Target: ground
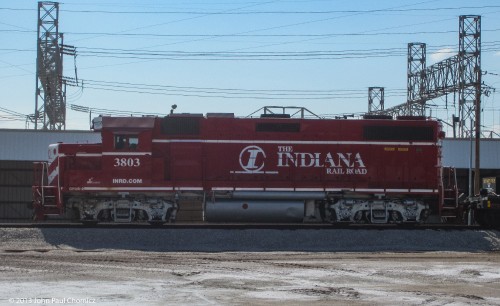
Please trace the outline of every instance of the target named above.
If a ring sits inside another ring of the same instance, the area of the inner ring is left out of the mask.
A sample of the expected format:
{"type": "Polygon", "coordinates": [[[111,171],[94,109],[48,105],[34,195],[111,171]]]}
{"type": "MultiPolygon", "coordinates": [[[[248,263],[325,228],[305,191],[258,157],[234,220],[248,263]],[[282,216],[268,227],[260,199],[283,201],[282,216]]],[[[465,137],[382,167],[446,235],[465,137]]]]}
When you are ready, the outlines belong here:
{"type": "MultiPolygon", "coordinates": [[[[143,236],[153,234],[162,239],[156,248],[145,239],[138,249],[123,245],[139,230],[125,230],[118,233],[109,230],[89,229],[54,229],[45,232],[40,229],[0,229],[0,304],[11,305],[32,304],[161,305],[305,305],[500,305],[500,253],[497,248],[500,237],[499,231],[477,232],[475,240],[484,239],[490,242],[490,249],[473,251],[456,250],[388,251],[394,248],[389,241],[385,250],[373,251],[314,251],[248,250],[228,251],[236,246],[220,239],[221,248],[217,251],[167,251],[164,245],[169,243],[166,237],[178,232],[167,230],[140,230],[143,236]],[[91,242],[94,238],[109,244],[107,248],[93,248],[81,241],[91,242]],[[81,235],[72,239],[73,244],[63,244],[66,235],[81,235]]],[[[408,245],[426,244],[436,236],[434,231],[413,234],[400,231],[378,233],[353,231],[342,233],[352,237],[361,233],[365,236],[382,237],[387,241],[388,235],[418,235],[418,239],[408,245]]],[[[270,231],[267,238],[259,237],[259,242],[268,243],[273,239],[286,240],[303,234],[296,232],[270,231]]],[[[229,232],[222,230],[210,234],[227,239],[228,235],[246,236],[245,231],[229,232]]],[[[322,238],[323,232],[305,231],[311,239],[322,238]]],[[[205,239],[202,233],[189,238],[192,244],[198,239],[205,239]]],[[[460,232],[448,235],[454,240],[460,232]]],[[[470,245],[483,245],[476,241],[470,245]]],[[[189,243],[184,236],[181,241],[189,243]]]]}

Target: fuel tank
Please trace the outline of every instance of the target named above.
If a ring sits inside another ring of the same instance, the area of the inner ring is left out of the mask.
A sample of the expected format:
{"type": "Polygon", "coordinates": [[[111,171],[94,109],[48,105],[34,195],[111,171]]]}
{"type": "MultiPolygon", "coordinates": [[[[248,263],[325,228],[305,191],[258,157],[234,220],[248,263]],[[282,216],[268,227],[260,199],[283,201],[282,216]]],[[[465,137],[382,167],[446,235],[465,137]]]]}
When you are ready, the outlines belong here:
{"type": "Polygon", "coordinates": [[[304,212],[305,208],[304,201],[296,200],[280,200],[268,201],[264,200],[228,199],[223,200],[209,201],[206,202],[204,211],[205,221],[212,222],[254,222],[265,223],[269,222],[278,223],[287,223],[302,222],[304,218],[304,212]]]}

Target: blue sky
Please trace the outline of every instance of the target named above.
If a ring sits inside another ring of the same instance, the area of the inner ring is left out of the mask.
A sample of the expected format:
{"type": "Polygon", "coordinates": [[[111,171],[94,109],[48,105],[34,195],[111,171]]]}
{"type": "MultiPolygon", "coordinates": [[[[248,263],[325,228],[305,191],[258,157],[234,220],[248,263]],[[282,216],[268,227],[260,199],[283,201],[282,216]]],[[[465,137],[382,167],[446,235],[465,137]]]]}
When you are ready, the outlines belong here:
{"type": "MultiPolygon", "coordinates": [[[[373,1],[279,0],[274,1],[246,0],[183,1],[121,0],[85,1],[68,0],[60,3],[59,30],[64,33],[64,42],[77,48],[76,67],[84,88],[68,87],[67,129],[89,129],[89,114],[70,110],[71,104],[92,108],[96,115],[102,109],[161,114],[169,113],[171,104],[177,104],[177,112],[232,112],[240,116],[245,116],[264,106],[303,106],[317,114],[325,115],[366,112],[368,108],[368,86],[385,87],[386,108],[406,102],[407,44],[411,42],[427,43],[427,66],[455,54],[458,49],[459,15],[482,15],[482,65],[484,82],[498,90],[483,99],[483,129],[500,132],[500,112],[498,88],[500,84],[500,2],[493,0],[466,1],[456,0],[373,1]]],[[[6,114],[6,110],[21,114],[33,114],[35,101],[35,81],[37,1],[0,1],[0,128],[25,128],[26,120],[6,114]]],[[[432,115],[447,121],[456,112],[452,94],[447,97],[433,100],[432,115]]],[[[65,76],[74,77],[74,59],[65,56],[65,76]]]]}

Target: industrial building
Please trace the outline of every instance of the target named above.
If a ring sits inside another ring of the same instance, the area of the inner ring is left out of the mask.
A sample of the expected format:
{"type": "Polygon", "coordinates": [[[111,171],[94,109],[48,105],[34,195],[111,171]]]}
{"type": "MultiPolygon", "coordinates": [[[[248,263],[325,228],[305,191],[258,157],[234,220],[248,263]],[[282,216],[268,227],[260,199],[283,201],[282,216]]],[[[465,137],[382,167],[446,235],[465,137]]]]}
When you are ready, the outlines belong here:
{"type": "Polygon", "coordinates": [[[32,215],[32,207],[31,209],[32,196],[31,187],[33,183],[33,161],[47,161],[48,144],[60,142],[83,143],[99,143],[101,138],[100,133],[85,131],[42,131],[24,130],[2,129],[0,132],[0,140],[2,144],[0,147],[0,219],[6,220],[24,220],[31,219],[32,215]]]}

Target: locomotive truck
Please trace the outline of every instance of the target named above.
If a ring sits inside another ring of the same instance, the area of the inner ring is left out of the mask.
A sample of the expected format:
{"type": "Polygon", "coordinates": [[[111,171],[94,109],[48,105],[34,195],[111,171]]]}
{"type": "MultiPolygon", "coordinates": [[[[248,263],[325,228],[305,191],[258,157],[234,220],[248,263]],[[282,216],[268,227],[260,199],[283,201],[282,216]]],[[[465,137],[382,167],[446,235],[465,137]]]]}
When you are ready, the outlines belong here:
{"type": "Polygon", "coordinates": [[[36,163],[36,182],[33,187],[34,215],[39,221],[51,215],[70,215],[82,222],[149,222],[154,224],[172,222],[183,212],[183,203],[187,203],[200,212],[199,222],[281,222],[420,223],[432,216],[434,220],[457,218],[458,200],[454,171],[441,165],[441,142],[445,135],[438,121],[423,117],[402,117],[366,116],[362,119],[310,119],[268,114],[257,118],[239,118],[230,113],[188,114],[173,114],[163,117],[115,117],[101,116],[93,119],[93,130],[101,132],[102,142],[94,144],[55,143],[48,147],[48,162],[36,163]]]}

